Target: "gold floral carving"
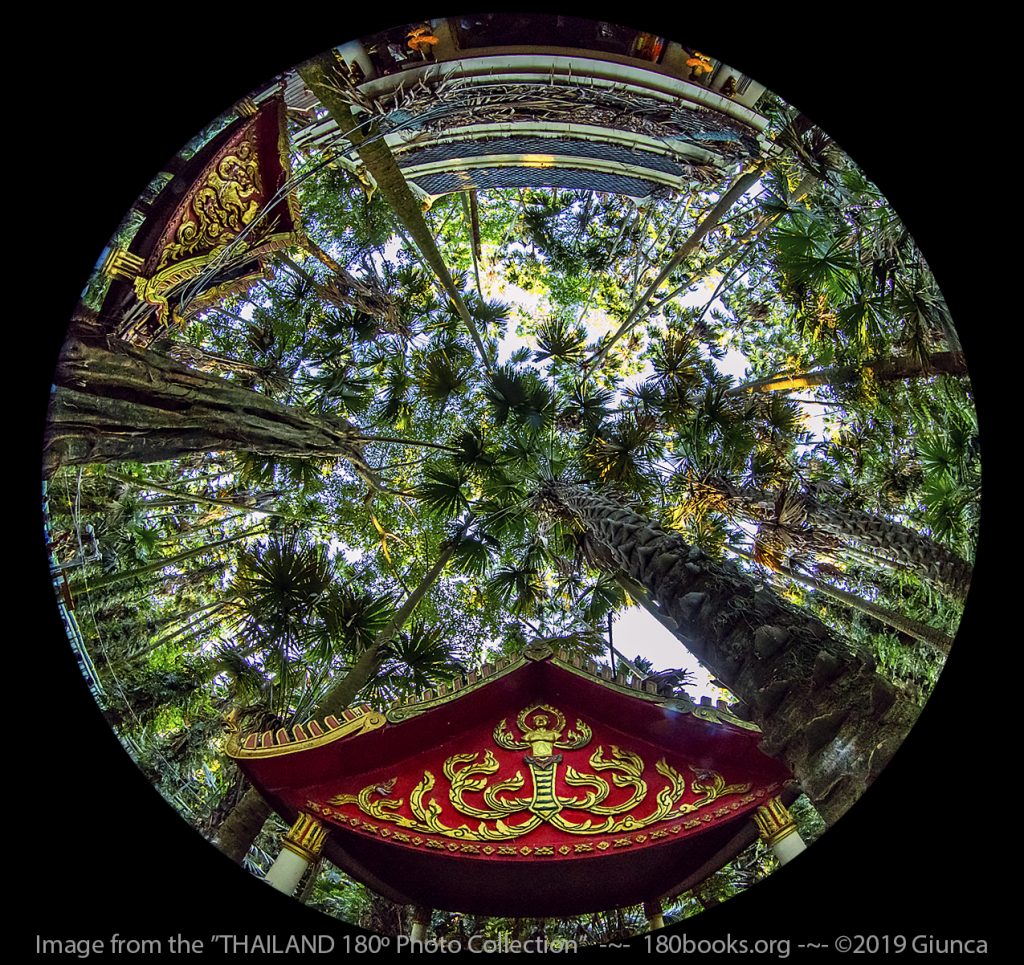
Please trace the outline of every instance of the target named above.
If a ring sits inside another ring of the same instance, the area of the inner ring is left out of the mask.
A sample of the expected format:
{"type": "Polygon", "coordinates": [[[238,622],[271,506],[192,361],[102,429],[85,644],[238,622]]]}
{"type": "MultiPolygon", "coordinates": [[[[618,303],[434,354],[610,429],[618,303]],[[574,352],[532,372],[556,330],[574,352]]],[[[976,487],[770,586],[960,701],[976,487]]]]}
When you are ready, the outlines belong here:
{"type": "MultiPolygon", "coordinates": [[[[407,829],[468,841],[498,841],[518,838],[544,824],[573,835],[623,834],[689,815],[721,799],[750,791],[751,784],[728,784],[719,773],[692,765],[690,782],[662,757],[653,766],[662,784],[653,794],[645,762],[638,754],[612,746],[598,745],[589,756],[590,774],[566,764],[564,782],[581,793],[559,796],[556,780],[564,756],[555,750],[580,750],[592,741],[591,727],[579,719],[567,734],[564,714],[548,704],[536,704],[521,710],[515,722],[522,738],[512,734],[505,719],[493,729],[493,740],[501,749],[529,751],[522,759],[531,776],[529,791],[523,769],[502,780],[489,781],[501,766],[491,749],[453,754],[443,762],[442,772],[447,784],[447,801],[457,817],[471,819],[475,823],[454,823],[434,793],[438,780],[428,769],[408,795],[409,816],[401,813],[406,799],[394,796],[397,778],[367,785],[356,794],[340,794],[327,801],[332,805],[354,804],[366,816],[407,829]],[[629,790],[628,796],[617,804],[605,804],[613,787],[629,790]],[[640,817],[634,811],[649,802],[652,808],[640,817]],[[584,820],[571,820],[564,811],[585,815],[584,820]],[[610,782],[598,772],[609,772],[610,782]],[[697,797],[685,802],[688,793],[697,797]]],[[[698,819],[686,822],[685,828],[701,824],[698,819]]],[[[729,812],[719,807],[717,814],[729,812]]]]}
{"type": "Polygon", "coordinates": [[[167,295],[177,284],[196,278],[220,252],[253,222],[259,210],[262,193],[258,153],[255,141],[251,134],[237,145],[233,152],[222,157],[191,196],[188,207],[174,235],[174,239],[165,246],[155,269],[150,277],[138,277],[133,281],[139,299],[156,305],[158,317],[162,323],[170,310],[167,295]]]}
{"type": "Polygon", "coordinates": [[[158,272],[172,263],[220,248],[244,229],[254,218],[259,208],[258,198],[261,194],[258,155],[254,139],[245,139],[240,142],[234,153],[226,154],[208,175],[204,183],[192,196],[189,213],[184,217],[175,234],[175,240],[166,246],[157,267],[158,272]]]}

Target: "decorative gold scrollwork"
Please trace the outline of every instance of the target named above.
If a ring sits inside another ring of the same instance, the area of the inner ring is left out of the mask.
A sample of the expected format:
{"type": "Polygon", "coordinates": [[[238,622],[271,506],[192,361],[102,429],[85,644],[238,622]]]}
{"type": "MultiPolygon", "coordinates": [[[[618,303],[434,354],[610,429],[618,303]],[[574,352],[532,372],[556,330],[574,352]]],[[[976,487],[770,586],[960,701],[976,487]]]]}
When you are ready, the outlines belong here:
{"type": "Polygon", "coordinates": [[[580,835],[613,834],[635,831],[697,811],[724,797],[749,792],[751,784],[728,784],[719,773],[691,765],[694,776],[687,787],[687,780],[662,757],[655,764],[655,771],[666,781],[655,796],[654,809],[640,817],[634,813],[648,798],[649,786],[644,774],[646,765],[640,755],[611,744],[610,751],[600,744],[588,759],[592,771],[610,771],[610,782],[597,773],[582,773],[570,764],[565,769],[564,784],[584,790],[579,795],[559,796],[556,779],[563,756],[554,749],[575,750],[586,746],[592,738],[591,728],[581,720],[561,739],[567,723],[563,714],[551,705],[537,704],[520,711],[516,722],[524,740],[515,739],[504,719],[493,730],[494,743],[507,750],[529,750],[523,759],[532,774],[532,795],[512,796],[526,785],[521,769],[511,777],[489,784],[488,777],[497,773],[501,766],[491,750],[454,754],[446,759],[441,769],[448,783],[448,803],[458,816],[477,820],[476,826],[446,824],[442,819],[443,805],[430,795],[437,781],[427,769],[409,796],[410,817],[398,813],[404,800],[391,798],[397,779],[363,788],[358,794],[337,795],[328,804],[355,804],[365,815],[409,829],[469,841],[497,841],[520,837],[545,822],[566,833],[580,835]],[[616,804],[605,804],[613,787],[630,790],[628,797],[616,804]],[[577,822],[564,814],[568,810],[590,816],[577,822]],[[466,795],[480,794],[481,805],[466,800],[466,795]],[[526,812],[526,819],[513,825],[507,821],[526,812]],[[685,802],[688,790],[699,797],[685,802]]]}
{"type": "Polygon", "coordinates": [[[189,211],[177,229],[174,240],[164,250],[157,268],[158,272],[173,263],[220,248],[244,229],[254,218],[259,208],[258,196],[261,192],[258,153],[254,141],[247,139],[240,142],[234,152],[224,156],[192,197],[189,211]]]}

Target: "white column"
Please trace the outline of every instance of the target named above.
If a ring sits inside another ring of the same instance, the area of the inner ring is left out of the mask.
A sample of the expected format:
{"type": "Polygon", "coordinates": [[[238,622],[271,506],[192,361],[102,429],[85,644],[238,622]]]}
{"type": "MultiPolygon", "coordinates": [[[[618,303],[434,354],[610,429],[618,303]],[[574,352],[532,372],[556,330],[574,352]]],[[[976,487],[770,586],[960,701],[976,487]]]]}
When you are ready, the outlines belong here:
{"type": "Polygon", "coordinates": [[[653,931],[665,927],[664,918],[660,901],[656,899],[652,901],[644,902],[643,909],[648,925],[648,931],[653,931]]]}
{"type": "Polygon", "coordinates": [[[791,833],[780,839],[776,839],[770,846],[781,864],[784,864],[806,849],[806,844],[794,826],[791,833]]]}
{"type": "Polygon", "coordinates": [[[318,820],[301,811],[293,826],[282,839],[282,850],[267,874],[266,881],[274,888],[286,894],[293,895],[306,870],[320,852],[327,835],[327,831],[318,820]]]}
{"type": "Polygon", "coordinates": [[[415,942],[425,942],[427,938],[427,930],[430,922],[431,914],[431,910],[422,906],[414,906],[411,919],[410,936],[411,940],[415,942]]]}
{"type": "Polygon", "coordinates": [[[760,836],[771,849],[779,861],[783,865],[807,848],[799,833],[792,815],[782,803],[780,798],[776,796],[763,805],[757,808],[754,817],[760,836]]]}
{"type": "Polygon", "coordinates": [[[303,875],[310,864],[310,860],[296,852],[283,847],[280,854],[266,875],[266,881],[278,890],[290,895],[294,893],[303,875]]]}

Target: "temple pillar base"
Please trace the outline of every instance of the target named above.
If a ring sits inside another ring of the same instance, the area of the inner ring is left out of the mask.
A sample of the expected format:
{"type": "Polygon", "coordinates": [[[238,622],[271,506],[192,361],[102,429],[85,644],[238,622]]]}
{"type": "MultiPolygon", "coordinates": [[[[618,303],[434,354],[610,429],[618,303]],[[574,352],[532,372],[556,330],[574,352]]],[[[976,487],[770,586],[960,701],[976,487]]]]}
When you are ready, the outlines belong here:
{"type": "Polygon", "coordinates": [[[282,838],[282,850],[264,879],[276,889],[290,895],[294,893],[304,873],[320,853],[328,832],[317,819],[306,813],[300,812],[293,826],[282,838]]]}

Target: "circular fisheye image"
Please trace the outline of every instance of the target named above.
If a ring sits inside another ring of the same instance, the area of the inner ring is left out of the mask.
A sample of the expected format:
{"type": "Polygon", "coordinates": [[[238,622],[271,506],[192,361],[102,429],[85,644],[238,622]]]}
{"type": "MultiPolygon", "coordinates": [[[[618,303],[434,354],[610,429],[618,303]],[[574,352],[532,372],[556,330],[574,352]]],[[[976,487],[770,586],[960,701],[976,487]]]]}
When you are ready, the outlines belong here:
{"type": "Polygon", "coordinates": [[[563,951],[655,933],[736,896],[795,859],[852,808],[901,747],[937,683],[961,620],[977,543],[981,473],[976,412],[962,346],[939,285],[897,210],[825,129],[746,73],[677,37],[575,16],[493,13],[412,21],[347,40],[272,78],[205,126],[164,166],[124,216],[86,284],[56,364],[42,456],[45,533],[57,608],[88,688],[127,754],[185,823],[267,885],[328,916],[387,938],[389,950],[563,951]]]}

